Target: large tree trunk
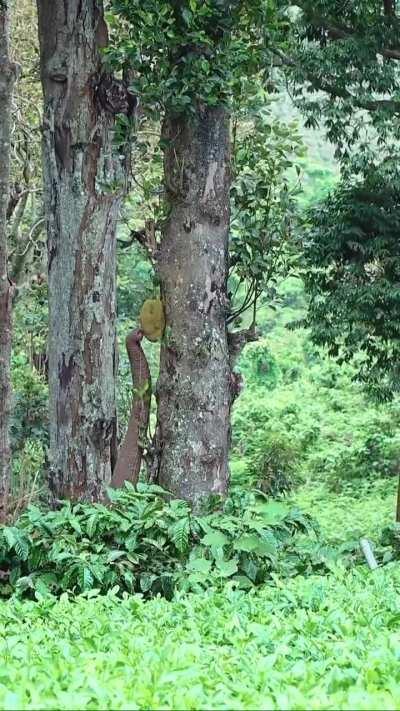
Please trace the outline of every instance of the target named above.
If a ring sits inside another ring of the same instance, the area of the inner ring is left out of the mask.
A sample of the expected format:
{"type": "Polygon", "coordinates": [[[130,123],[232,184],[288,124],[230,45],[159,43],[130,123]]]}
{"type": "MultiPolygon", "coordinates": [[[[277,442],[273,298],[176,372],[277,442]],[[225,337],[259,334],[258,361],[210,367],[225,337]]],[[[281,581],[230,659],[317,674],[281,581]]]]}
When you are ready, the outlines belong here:
{"type": "Polygon", "coordinates": [[[198,108],[196,116],[167,117],[164,127],[164,138],[167,143],[165,158],[165,180],[169,206],[169,215],[164,231],[159,257],[159,273],[166,314],[166,329],[162,347],[159,383],[157,388],[158,412],[157,448],[159,453],[158,477],[160,484],[176,495],[192,502],[196,508],[205,495],[226,493],[229,477],[228,459],[230,410],[232,397],[226,323],[228,306],[227,287],[230,168],[230,143],[229,118],[223,108],[198,108]]]}
{"type": "Polygon", "coordinates": [[[12,93],[16,74],[16,65],[10,62],[9,43],[10,10],[8,0],[1,0],[0,5],[0,520],[5,519],[7,515],[11,476],[11,458],[9,433],[11,402],[11,376],[10,372],[11,352],[12,314],[12,287],[8,276],[7,259],[7,212],[9,199],[11,138],[12,93]]]}
{"type": "Polygon", "coordinates": [[[107,34],[101,0],[38,0],[41,71],[44,99],[44,171],[49,260],[49,345],[50,451],[50,486],[56,498],[99,500],[105,487],[110,484],[116,444],[116,425],[115,379],[116,363],[115,319],[115,231],[124,185],[124,163],[116,156],[122,150],[113,146],[113,124],[117,113],[130,113],[123,84],[101,74],[100,47],[107,43],[107,34]]]}

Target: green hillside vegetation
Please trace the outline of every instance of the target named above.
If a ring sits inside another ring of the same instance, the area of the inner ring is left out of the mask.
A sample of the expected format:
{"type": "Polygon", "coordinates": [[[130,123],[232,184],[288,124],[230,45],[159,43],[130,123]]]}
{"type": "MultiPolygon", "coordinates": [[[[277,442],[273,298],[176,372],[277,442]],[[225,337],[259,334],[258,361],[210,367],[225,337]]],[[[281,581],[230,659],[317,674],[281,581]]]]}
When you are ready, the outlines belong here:
{"type": "Polygon", "coordinates": [[[221,0],[113,0],[87,4],[83,21],[81,1],[41,0],[17,3],[0,3],[0,139],[7,134],[0,174],[0,395],[0,501],[0,710],[71,709],[281,709],[400,709],[400,289],[400,175],[398,170],[399,10],[395,2],[344,3],[327,1],[226,3],[221,0]],[[147,339],[138,317],[146,299],[157,299],[162,325],[157,343],[147,339]],[[122,486],[113,479],[127,431],[131,448],[122,486]],[[367,562],[360,541],[368,541],[377,566],[367,562]],[[3,82],[6,63],[17,84],[3,82]],[[11,50],[6,31],[13,10],[11,50]],[[70,86],[82,70],[77,93],[70,86]],[[21,78],[12,62],[21,61],[21,78]]]}

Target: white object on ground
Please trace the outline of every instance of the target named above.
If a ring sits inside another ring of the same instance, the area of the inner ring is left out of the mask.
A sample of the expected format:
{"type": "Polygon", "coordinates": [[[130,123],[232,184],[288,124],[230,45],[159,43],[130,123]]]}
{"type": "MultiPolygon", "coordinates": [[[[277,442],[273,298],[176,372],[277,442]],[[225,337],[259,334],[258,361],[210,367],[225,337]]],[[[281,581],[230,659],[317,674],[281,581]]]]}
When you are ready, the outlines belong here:
{"type": "Polygon", "coordinates": [[[374,570],[378,568],[378,564],[375,558],[370,541],[365,538],[360,538],[360,547],[363,554],[370,569],[374,570]]]}

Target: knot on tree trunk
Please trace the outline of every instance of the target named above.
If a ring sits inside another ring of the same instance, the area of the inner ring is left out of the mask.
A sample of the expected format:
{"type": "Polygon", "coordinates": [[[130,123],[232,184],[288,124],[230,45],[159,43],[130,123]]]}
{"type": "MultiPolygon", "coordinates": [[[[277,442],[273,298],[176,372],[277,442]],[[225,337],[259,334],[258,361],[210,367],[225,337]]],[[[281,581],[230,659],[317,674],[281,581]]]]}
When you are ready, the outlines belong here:
{"type": "Polygon", "coordinates": [[[127,83],[123,80],[117,79],[110,74],[102,74],[99,80],[95,87],[95,92],[99,105],[103,111],[114,116],[118,114],[122,114],[130,117],[134,115],[138,104],[138,98],[134,93],[129,90],[127,83]]]}

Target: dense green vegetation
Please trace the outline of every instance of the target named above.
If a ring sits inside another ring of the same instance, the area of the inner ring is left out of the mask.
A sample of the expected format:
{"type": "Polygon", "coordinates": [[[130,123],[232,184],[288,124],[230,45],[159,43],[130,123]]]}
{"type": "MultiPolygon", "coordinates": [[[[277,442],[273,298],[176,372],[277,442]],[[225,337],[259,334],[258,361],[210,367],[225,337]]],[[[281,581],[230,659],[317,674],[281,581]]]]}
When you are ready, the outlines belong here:
{"type": "MultiPolygon", "coordinates": [[[[26,64],[15,92],[10,182],[4,230],[0,223],[0,316],[12,284],[9,338],[0,340],[0,392],[10,392],[6,356],[11,351],[12,397],[0,406],[0,554],[0,709],[400,709],[400,407],[399,384],[400,224],[398,18],[395,1],[301,0],[297,3],[256,0],[228,3],[223,0],[110,0],[105,5],[109,36],[95,39],[93,66],[105,71],[94,86],[86,136],[80,94],[68,107],[69,126],[77,117],[82,140],[66,141],[62,100],[61,122],[45,147],[56,137],[51,191],[65,170],[64,199],[42,206],[42,167],[36,105],[41,108],[35,10],[23,0],[15,12],[13,52],[26,64]],[[151,399],[149,426],[139,432],[140,476],[115,489],[108,487],[136,396],[151,399]],[[137,363],[125,349],[126,334],[138,328],[144,300],[157,299],[167,323],[159,342],[138,339],[140,363],[152,372],[141,393],[136,387],[137,363]],[[81,180],[89,164],[98,160],[92,149],[106,124],[110,132],[100,140],[125,174],[121,181],[81,180]],[[54,228],[50,262],[58,262],[64,244],[69,294],[67,319],[62,296],[46,275],[45,215],[54,228]],[[56,211],[79,194],[89,198],[76,232],[61,233],[70,215],[56,211]],[[161,458],[181,438],[174,459],[180,477],[168,476],[175,498],[161,486],[161,458]],[[359,545],[368,538],[379,567],[370,570],[359,545]],[[69,463],[53,477],[58,441],[69,463]],[[91,232],[87,206],[99,208],[99,228],[91,232]],[[206,392],[207,371],[212,388],[204,395],[191,385],[201,378],[206,392]],[[90,248],[102,233],[105,240],[97,258],[90,248]],[[112,220],[117,225],[115,251],[104,251],[114,238],[112,220]],[[102,204],[114,204],[112,217],[101,212],[102,204]],[[133,93],[140,95],[140,108],[132,110],[133,93]],[[227,437],[210,442],[218,427],[227,437]],[[111,270],[100,279],[99,263],[111,270]]],[[[47,39],[43,16],[58,3],[67,17],[81,21],[82,4],[76,0],[76,19],[61,0],[38,0],[42,56],[47,39]]],[[[72,81],[58,69],[47,84],[47,114],[72,81]]],[[[0,1],[0,50],[3,17],[9,0],[0,1]]],[[[102,19],[103,3],[95,3],[94,23],[102,19]]]]}
{"type": "MultiPolygon", "coordinates": [[[[392,563],[371,573],[365,565],[350,571],[338,565],[325,576],[297,577],[289,581],[278,574],[270,584],[253,592],[234,591],[229,583],[221,592],[211,588],[199,594],[179,594],[172,603],[159,598],[146,603],[141,596],[120,598],[115,590],[102,598],[90,593],[75,600],[66,594],[59,601],[46,597],[37,602],[12,601],[0,604],[0,653],[1,657],[0,704],[3,708],[191,708],[346,709],[397,708],[400,702],[398,610],[400,599],[399,565],[392,563]]],[[[300,490],[297,500],[314,512],[318,505],[318,518],[325,534],[337,542],[353,534],[355,529],[372,536],[392,519],[394,488],[391,484],[363,492],[362,506],[356,490],[340,495],[329,493],[323,487],[300,490]]]]}
{"type": "MultiPolygon", "coordinates": [[[[239,364],[247,387],[235,405],[233,435],[233,496],[240,496],[235,508],[228,504],[224,518],[207,511],[199,522],[189,518],[185,503],[164,504],[158,493],[116,494],[114,510],[84,506],[43,515],[34,507],[2,541],[3,571],[11,561],[14,572],[11,584],[18,597],[0,604],[1,650],[0,705],[4,708],[195,708],[346,709],[395,708],[400,704],[398,666],[400,582],[397,563],[389,560],[399,550],[392,533],[382,540],[382,531],[393,523],[399,462],[399,403],[379,404],[370,401],[354,378],[353,366],[337,366],[310,342],[306,331],[286,328],[304,312],[304,292],[298,280],[289,280],[281,289],[279,309],[262,311],[263,339],[247,346],[239,364]],[[357,550],[360,536],[370,537],[382,567],[371,573],[357,550]],[[253,513],[247,488],[257,486],[278,496],[276,503],[258,498],[261,509],[253,513]],[[266,544],[265,557],[254,550],[259,542],[266,544]],[[253,550],[239,553],[245,537],[253,550]],[[250,558],[257,577],[248,577],[250,558]],[[224,539],[213,541],[211,531],[224,539]]],[[[10,594],[10,580],[3,580],[3,594],[10,594]]]]}

